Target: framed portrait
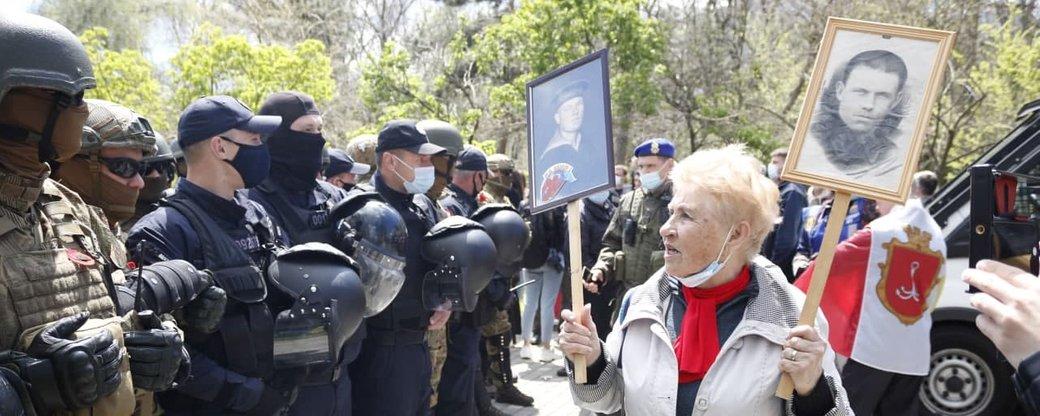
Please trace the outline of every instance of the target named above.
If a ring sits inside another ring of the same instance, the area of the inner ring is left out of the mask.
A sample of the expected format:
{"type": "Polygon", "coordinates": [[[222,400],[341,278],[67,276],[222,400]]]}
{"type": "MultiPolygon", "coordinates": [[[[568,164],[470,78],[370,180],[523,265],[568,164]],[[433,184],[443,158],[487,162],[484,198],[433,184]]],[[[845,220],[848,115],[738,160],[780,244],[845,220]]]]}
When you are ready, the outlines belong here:
{"type": "Polygon", "coordinates": [[[614,186],[613,161],[613,147],[608,68],[608,51],[603,49],[555,70],[532,81],[527,84],[528,153],[530,172],[530,199],[532,213],[544,211],[614,186]]]}
{"type": "Polygon", "coordinates": [[[815,185],[881,200],[903,203],[910,192],[911,178],[916,168],[933,104],[938,92],[955,34],[951,32],[852,20],[832,17],[828,20],[782,176],[784,180],[815,185]]]}

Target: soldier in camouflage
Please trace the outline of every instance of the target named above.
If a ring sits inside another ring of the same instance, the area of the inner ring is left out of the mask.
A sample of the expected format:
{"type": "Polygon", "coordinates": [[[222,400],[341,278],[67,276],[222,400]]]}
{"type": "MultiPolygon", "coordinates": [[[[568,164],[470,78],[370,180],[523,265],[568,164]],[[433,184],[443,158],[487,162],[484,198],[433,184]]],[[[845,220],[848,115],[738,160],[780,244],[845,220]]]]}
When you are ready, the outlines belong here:
{"type": "MultiPolygon", "coordinates": [[[[377,143],[377,136],[373,134],[364,134],[356,137],[350,140],[345,150],[353,158],[355,162],[365,164],[371,166],[376,166],[376,159],[375,150],[377,143]]],[[[368,173],[357,176],[356,183],[359,187],[366,191],[373,191],[373,189],[369,184],[374,172],[374,169],[368,173]]]]}
{"type": "MultiPolygon", "coordinates": [[[[449,182],[454,169],[455,161],[463,148],[463,141],[460,133],[455,127],[443,121],[437,120],[423,120],[417,123],[417,127],[425,132],[430,142],[444,148],[446,152],[431,156],[435,172],[435,181],[433,186],[425,193],[430,199],[437,202],[441,211],[444,211],[443,217],[456,214],[446,211],[440,199],[449,182]]],[[[447,359],[448,351],[447,327],[429,329],[427,333],[431,364],[431,386],[432,392],[430,402],[431,409],[436,407],[439,401],[439,386],[441,379],[442,369],[447,359]]]]}
{"type": "MultiPolygon", "coordinates": [[[[482,369],[487,382],[493,390],[497,401],[522,406],[531,406],[534,399],[519,391],[515,385],[511,368],[510,345],[512,338],[512,327],[509,317],[509,302],[496,302],[503,306],[494,310],[494,316],[481,329],[484,340],[484,352],[482,369]]],[[[517,192],[514,182],[515,166],[512,159],[503,154],[494,154],[487,157],[488,170],[490,174],[483,193],[477,199],[482,203],[504,203],[516,206],[512,199],[517,192]]],[[[515,276],[508,276],[509,284],[515,283],[515,276]]],[[[511,292],[506,296],[514,296],[511,292]]]]}
{"type": "Polygon", "coordinates": [[[669,174],[674,164],[675,146],[669,139],[656,138],[645,141],[634,149],[642,187],[623,195],[603,237],[603,246],[596,264],[591,270],[589,281],[584,285],[589,292],[598,293],[601,285],[609,281],[620,282],[614,303],[613,314],[615,319],[622,299],[628,290],[645,282],[653,273],[664,265],[662,240],[658,230],[668,218],[667,206],[672,197],[672,185],[669,174]]]}
{"type": "Polygon", "coordinates": [[[95,87],[91,63],[76,36],[54,21],[35,15],[2,12],[0,18],[0,55],[5,57],[0,64],[0,221],[0,317],[0,378],[24,394],[12,396],[10,390],[0,389],[0,407],[6,414],[83,415],[129,415],[135,412],[134,386],[146,386],[153,390],[168,388],[173,384],[172,372],[153,372],[161,367],[177,372],[183,360],[183,345],[175,338],[176,326],[154,328],[155,332],[134,330],[133,315],[119,316],[116,286],[125,283],[122,275],[110,272],[118,266],[107,255],[94,230],[107,228],[107,223],[73,191],[48,177],[52,168],[68,162],[78,153],[89,108],[83,99],[84,90],[95,87]],[[146,338],[148,342],[166,340],[172,342],[147,352],[136,342],[146,338]],[[150,367],[142,360],[148,357],[172,357],[150,367]]]}

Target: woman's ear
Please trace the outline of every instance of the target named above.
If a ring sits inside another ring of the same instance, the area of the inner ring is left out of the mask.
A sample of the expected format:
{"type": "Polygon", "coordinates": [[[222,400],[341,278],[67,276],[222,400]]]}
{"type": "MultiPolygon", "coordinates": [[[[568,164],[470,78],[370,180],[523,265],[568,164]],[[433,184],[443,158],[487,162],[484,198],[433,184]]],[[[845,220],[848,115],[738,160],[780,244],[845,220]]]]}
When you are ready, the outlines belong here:
{"type": "Polygon", "coordinates": [[[751,227],[748,221],[741,221],[734,226],[730,239],[731,242],[743,244],[750,239],[751,231],[751,227]]]}

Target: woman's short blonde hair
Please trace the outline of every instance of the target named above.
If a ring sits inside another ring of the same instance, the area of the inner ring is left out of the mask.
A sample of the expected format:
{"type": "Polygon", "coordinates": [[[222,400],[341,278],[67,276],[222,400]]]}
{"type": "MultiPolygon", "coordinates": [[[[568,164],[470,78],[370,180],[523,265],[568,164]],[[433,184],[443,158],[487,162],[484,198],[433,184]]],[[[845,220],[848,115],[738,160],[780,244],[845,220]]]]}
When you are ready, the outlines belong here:
{"type": "Polygon", "coordinates": [[[749,260],[758,253],[765,238],[772,230],[779,213],[778,199],[779,193],[776,184],[764,175],[764,165],[748,153],[743,145],[730,145],[720,148],[700,150],[685,158],[679,162],[672,173],[673,185],[676,189],[692,189],[696,192],[714,200],[710,202],[714,214],[726,224],[735,224],[746,220],[750,225],[752,245],[748,246],[746,255],[749,260]]]}

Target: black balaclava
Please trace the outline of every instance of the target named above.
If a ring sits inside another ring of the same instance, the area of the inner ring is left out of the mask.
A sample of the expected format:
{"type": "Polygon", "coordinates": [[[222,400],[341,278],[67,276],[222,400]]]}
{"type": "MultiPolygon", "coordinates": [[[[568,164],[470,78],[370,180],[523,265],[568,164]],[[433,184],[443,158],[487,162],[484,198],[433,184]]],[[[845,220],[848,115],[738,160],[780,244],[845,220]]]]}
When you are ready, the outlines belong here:
{"type": "Polygon", "coordinates": [[[311,190],[317,185],[316,176],[322,169],[322,151],[326,142],[321,134],[292,131],[289,127],[299,118],[306,115],[321,115],[311,96],[298,92],[281,92],[270,95],[260,109],[258,115],[276,115],[282,117],[281,125],[267,140],[271,161],[270,178],[290,189],[297,190],[311,190]]]}

